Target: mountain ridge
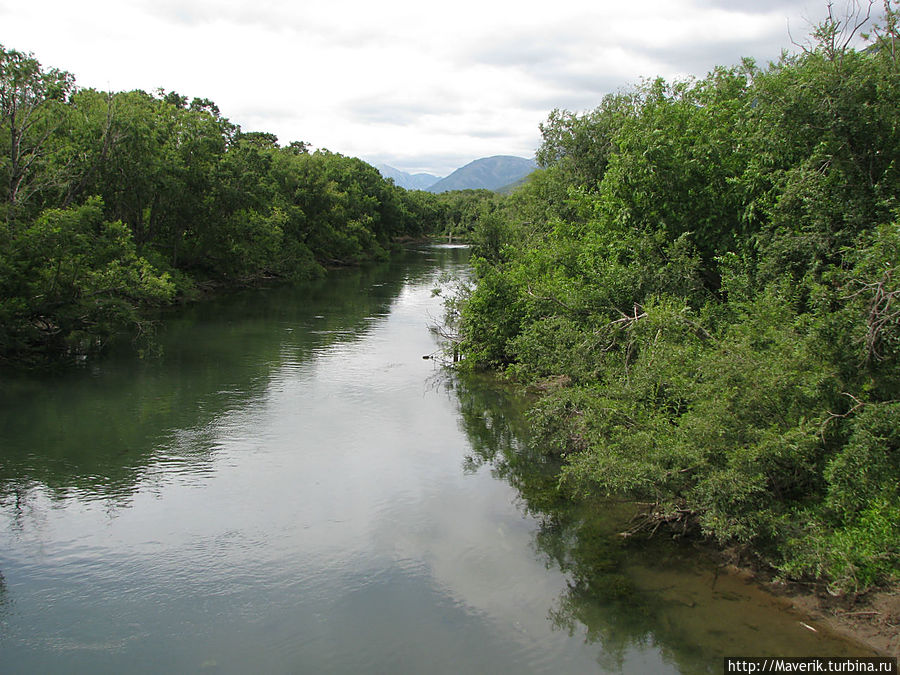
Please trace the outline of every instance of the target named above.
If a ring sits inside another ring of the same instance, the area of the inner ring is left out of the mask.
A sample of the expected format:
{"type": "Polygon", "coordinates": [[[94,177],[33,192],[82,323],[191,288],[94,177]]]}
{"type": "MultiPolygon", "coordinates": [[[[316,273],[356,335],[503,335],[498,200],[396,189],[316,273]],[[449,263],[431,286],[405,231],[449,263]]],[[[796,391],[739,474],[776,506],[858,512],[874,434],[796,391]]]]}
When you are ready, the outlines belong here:
{"type": "Polygon", "coordinates": [[[426,173],[421,173],[411,174],[386,164],[379,164],[374,167],[380,172],[383,177],[392,179],[397,186],[410,190],[425,190],[435,183],[441,180],[441,177],[426,173]]]}
{"type": "Polygon", "coordinates": [[[437,193],[454,190],[475,189],[486,189],[496,191],[520,180],[536,169],[538,165],[533,160],[515,156],[505,155],[499,155],[477,159],[457,169],[449,175],[426,188],[428,192],[437,193]]]}
{"type": "Polygon", "coordinates": [[[383,177],[392,179],[396,185],[408,190],[421,190],[437,193],[455,190],[476,189],[486,189],[498,192],[521,183],[537,166],[533,160],[511,155],[497,155],[477,159],[451,172],[448,176],[442,177],[426,173],[412,174],[386,164],[378,164],[374,165],[383,177]]]}

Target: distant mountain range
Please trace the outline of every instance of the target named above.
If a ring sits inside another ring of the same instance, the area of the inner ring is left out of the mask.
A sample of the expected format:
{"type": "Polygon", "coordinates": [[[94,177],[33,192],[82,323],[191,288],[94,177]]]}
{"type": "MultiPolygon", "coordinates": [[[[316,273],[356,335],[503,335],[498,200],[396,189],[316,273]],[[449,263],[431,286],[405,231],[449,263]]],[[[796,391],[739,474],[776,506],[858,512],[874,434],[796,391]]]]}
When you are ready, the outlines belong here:
{"type": "Polygon", "coordinates": [[[400,187],[410,190],[425,190],[441,179],[440,177],[425,173],[410,174],[391,166],[382,164],[376,167],[383,177],[393,179],[395,184],[400,187]]]}
{"type": "Polygon", "coordinates": [[[498,190],[525,177],[536,168],[536,163],[528,159],[512,156],[495,156],[476,160],[456,170],[448,176],[438,181],[426,189],[430,192],[437,193],[453,190],[478,189],[498,190]]]}
{"type": "Polygon", "coordinates": [[[453,190],[476,189],[485,189],[497,191],[512,184],[520,181],[537,168],[534,161],[516,156],[494,156],[476,160],[456,170],[446,177],[442,178],[424,173],[410,174],[387,165],[375,166],[385,178],[392,178],[397,186],[413,190],[426,190],[433,193],[438,193],[453,190]]]}

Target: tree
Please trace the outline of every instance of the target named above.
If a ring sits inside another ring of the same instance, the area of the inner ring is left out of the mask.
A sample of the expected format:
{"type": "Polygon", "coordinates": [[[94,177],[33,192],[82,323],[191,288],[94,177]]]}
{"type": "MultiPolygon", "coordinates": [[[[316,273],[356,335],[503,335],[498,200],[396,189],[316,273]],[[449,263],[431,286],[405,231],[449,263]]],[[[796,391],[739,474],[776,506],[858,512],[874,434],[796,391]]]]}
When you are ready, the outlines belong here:
{"type": "Polygon", "coordinates": [[[94,197],[83,205],[66,209],[48,209],[13,240],[5,242],[0,254],[0,354],[14,354],[21,360],[37,354],[87,353],[103,346],[108,338],[126,329],[139,329],[141,304],[170,300],[174,289],[167,275],[157,273],[145,259],[137,254],[129,229],[121,223],[103,220],[102,202],[94,197]]]}
{"type": "Polygon", "coordinates": [[[5,219],[8,225],[14,223],[22,206],[39,189],[58,180],[57,176],[41,175],[40,170],[46,160],[51,138],[61,123],[63,105],[74,90],[74,78],[70,73],[54,68],[46,71],[32,55],[6,49],[0,44],[0,136],[5,138],[5,151],[0,169],[3,179],[5,219]]]}

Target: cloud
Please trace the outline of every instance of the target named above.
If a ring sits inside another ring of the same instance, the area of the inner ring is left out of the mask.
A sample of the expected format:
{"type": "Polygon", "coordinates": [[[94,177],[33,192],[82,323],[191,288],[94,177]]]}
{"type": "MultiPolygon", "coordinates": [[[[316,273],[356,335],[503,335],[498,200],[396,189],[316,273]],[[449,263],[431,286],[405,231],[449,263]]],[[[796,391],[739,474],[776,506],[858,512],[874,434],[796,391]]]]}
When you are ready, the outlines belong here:
{"type": "Polygon", "coordinates": [[[508,139],[510,136],[509,130],[504,127],[502,128],[482,128],[476,129],[470,132],[470,136],[480,139],[508,139]]]}
{"type": "Polygon", "coordinates": [[[736,44],[710,42],[691,45],[682,43],[660,47],[646,47],[639,50],[642,55],[675,71],[679,74],[701,76],[711,71],[717,66],[726,66],[737,65],[742,57],[753,57],[764,61],[776,60],[780,53],[780,46],[776,43],[762,38],[758,40],[742,42],[739,46],[740,51],[736,51],[736,44]]]}
{"type": "Polygon", "coordinates": [[[777,13],[786,15],[801,15],[811,7],[818,10],[824,7],[824,2],[812,3],[806,0],[754,0],[750,2],[743,0],[694,0],[694,6],[698,9],[715,9],[750,14],[764,14],[777,13]]]}
{"type": "Polygon", "coordinates": [[[196,0],[144,0],[140,5],[148,15],[154,17],[165,25],[193,30],[225,25],[261,30],[273,34],[289,34],[295,37],[304,36],[319,40],[324,39],[335,45],[361,41],[367,32],[363,26],[355,27],[352,22],[333,21],[331,14],[320,11],[321,6],[311,3],[299,3],[295,5],[269,0],[196,0]]]}
{"type": "Polygon", "coordinates": [[[436,93],[421,92],[417,95],[399,95],[369,96],[362,98],[348,100],[343,107],[346,114],[356,120],[367,123],[399,125],[403,126],[415,123],[423,123],[426,116],[438,116],[458,113],[462,108],[458,102],[436,93]]]}
{"type": "MultiPolygon", "coordinates": [[[[34,53],[45,64],[73,71],[80,85],[117,90],[163,88],[216,101],[225,116],[246,129],[273,132],[285,143],[298,139],[345,154],[378,158],[401,169],[445,173],[478,157],[500,154],[531,156],[539,141],[538,124],[556,107],[578,111],[595,108],[605,94],[635,85],[641,78],[702,76],[716,65],[731,65],[747,54],[762,62],[778,57],[782,47],[790,47],[788,19],[796,41],[806,39],[806,1],[672,0],[573,0],[550,7],[465,0],[443,7],[410,0],[361,3],[355,0],[287,4],[278,0],[90,0],[33,0],[0,6],[0,44],[34,53]]],[[[814,6],[813,19],[823,12],[814,6]]]]}
{"type": "Polygon", "coordinates": [[[776,59],[787,40],[787,27],[781,14],[756,10],[746,11],[735,3],[736,9],[723,8],[720,3],[704,3],[703,12],[676,1],[664,4],[650,2],[642,5],[606,4],[594,11],[585,9],[564,21],[550,20],[540,25],[527,25],[506,31],[502,37],[484,44],[474,44],[470,54],[460,47],[459,63],[472,61],[526,77],[532,84],[531,91],[521,91],[516,98],[516,104],[546,111],[559,107],[576,110],[596,107],[605,94],[636,85],[641,79],[662,76],[670,79],[704,75],[718,65],[735,65],[744,56],[752,56],[762,61],[776,59]]]}
{"type": "Polygon", "coordinates": [[[564,62],[566,51],[557,41],[548,39],[535,34],[519,34],[515,36],[508,36],[477,49],[470,54],[471,59],[478,63],[508,67],[521,67],[525,68],[538,67],[544,68],[564,62]]]}

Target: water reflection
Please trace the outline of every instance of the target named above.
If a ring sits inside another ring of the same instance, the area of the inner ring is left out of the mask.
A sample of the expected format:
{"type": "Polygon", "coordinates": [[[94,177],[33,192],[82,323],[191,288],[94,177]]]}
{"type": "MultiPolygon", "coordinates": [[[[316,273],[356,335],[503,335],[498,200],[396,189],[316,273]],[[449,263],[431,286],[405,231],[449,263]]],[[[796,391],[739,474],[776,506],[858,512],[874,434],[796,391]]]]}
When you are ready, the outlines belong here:
{"type": "Polygon", "coordinates": [[[62,374],[0,373],[0,447],[4,448],[0,470],[0,505],[21,514],[38,486],[51,500],[98,499],[126,507],[138,487],[162,475],[201,475],[211,467],[220,420],[264,396],[274,376],[285,369],[299,369],[313,356],[339,344],[362,341],[388,314],[393,302],[407,284],[421,282],[435,271],[422,252],[411,251],[402,266],[382,264],[345,272],[304,286],[301,293],[293,287],[252,290],[181,309],[166,318],[158,336],[160,356],[136,363],[127,353],[62,374]]]}
{"type": "Polygon", "coordinates": [[[712,575],[663,547],[649,554],[612,536],[619,514],[607,504],[576,511],[555,491],[557,466],[535,451],[520,420],[523,403],[491,379],[450,377],[422,356],[438,348],[426,325],[441,307],[430,291],[441,270],[459,270],[465,256],[430,250],[392,265],[346,272],[309,287],[251,292],[188,308],[165,323],[160,360],[112,359],[61,377],[6,379],[0,389],[0,566],[7,579],[0,597],[0,646],[4,672],[186,672],[206,668],[226,672],[591,672],[597,669],[660,673],[715,668],[717,649],[758,654],[766,643],[747,641],[740,620],[758,625],[757,636],[770,634],[772,612],[720,578],[711,594],[712,575]]]}
{"type": "Polygon", "coordinates": [[[619,537],[635,507],[611,500],[576,506],[562,497],[557,487],[557,464],[530,444],[523,411],[527,403],[512,396],[501,384],[478,376],[452,376],[445,386],[456,394],[461,423],[473,449],[463,464],[468,472],[489,465],[493,474],[517,488],[521,509],[537,520],[532,545],[548,566],[566,573],[567,586],[546,615],[556,629],[599,646],[597,661],[604,670],[620,672],[638,650],[657,649],[664,661],[687,673],[719,672],[723,657],[741,654],[764,654],[784,656],[828,656],[873,655],[867,648],[846,642],[818,625],[816,634],[809,630],[806,619],[791,612],[786,603],[767,595],[745,580],[722,572],[712,561],[689,542],[674,542],[663,537],[627,539],[619,537]]]}

